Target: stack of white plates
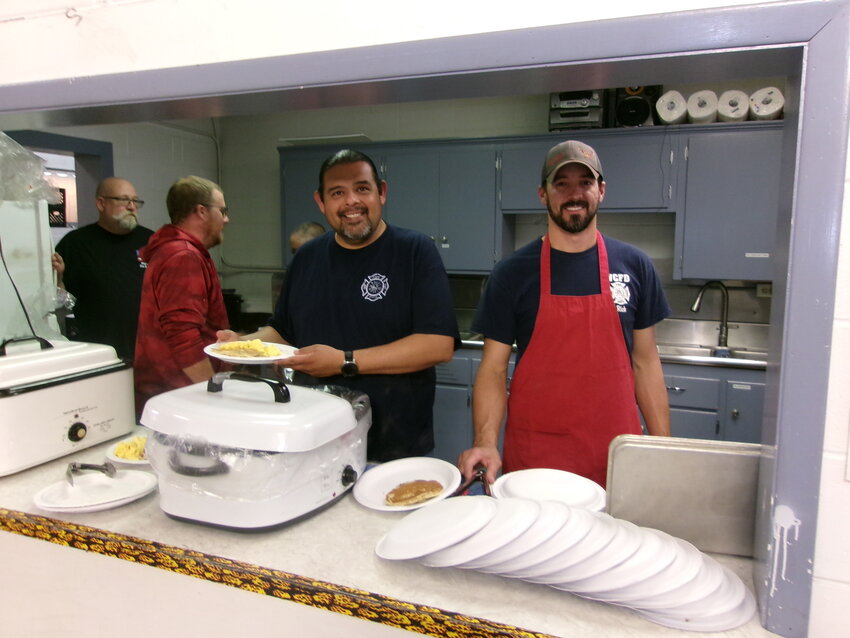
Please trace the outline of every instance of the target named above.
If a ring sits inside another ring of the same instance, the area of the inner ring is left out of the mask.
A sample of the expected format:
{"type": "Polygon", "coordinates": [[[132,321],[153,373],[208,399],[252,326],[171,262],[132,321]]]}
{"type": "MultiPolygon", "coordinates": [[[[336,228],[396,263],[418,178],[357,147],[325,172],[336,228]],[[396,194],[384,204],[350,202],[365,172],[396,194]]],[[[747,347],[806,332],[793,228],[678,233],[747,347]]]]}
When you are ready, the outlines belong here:
{"type": "Polygon", "coordinates": [[[756,611],[755,599],[738,576],[687,542],[657,530],[641,527],[610,515],[557,501],[522,498],[500,492],[501,498],[492,499],[485,496],[461,496],[440,501],[405,515],[376,545],[376,555],[388,560],[415,560],[427,566],[465,568],[538,583],[592,599],[628,607],[652,622],[675,628],[702,631],[727,631],[748,621],[756,611]]]}

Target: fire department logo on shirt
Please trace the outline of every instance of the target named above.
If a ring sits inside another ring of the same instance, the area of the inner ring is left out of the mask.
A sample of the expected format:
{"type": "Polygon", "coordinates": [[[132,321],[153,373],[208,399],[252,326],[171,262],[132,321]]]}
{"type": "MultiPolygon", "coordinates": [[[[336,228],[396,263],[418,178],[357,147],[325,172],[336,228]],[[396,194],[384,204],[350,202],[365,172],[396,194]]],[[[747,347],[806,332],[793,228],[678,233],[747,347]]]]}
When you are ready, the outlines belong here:
{"type": "Polygon", "coordinates": [[[610,273],[609,276],[611,294],[618,311],[622,313],[626,312],[628,303],[630,299],[630,291],[628,285],[631,277],[627,274],[610,273]]]}
{"type": "Polygon", "coordinates": [[[388,292],[389,282],[387,276],[375,273],[365,278],[361,285],[361,291],[363,298],[369,301],[378,301],[384,298],[388,292]]]}

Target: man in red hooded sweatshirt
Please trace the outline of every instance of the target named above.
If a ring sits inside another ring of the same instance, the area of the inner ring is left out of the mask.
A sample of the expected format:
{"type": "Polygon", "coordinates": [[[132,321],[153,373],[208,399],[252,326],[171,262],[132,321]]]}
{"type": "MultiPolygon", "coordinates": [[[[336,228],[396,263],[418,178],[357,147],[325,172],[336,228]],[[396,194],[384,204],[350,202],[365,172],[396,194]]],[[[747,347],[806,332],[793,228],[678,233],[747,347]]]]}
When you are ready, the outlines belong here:
{"type": "Polygon", "coordinates": [[[147,264],[142,290],[134,367],[137,417],[141,415],[144,404],[151,396],[173,389],[210,379],[217,369],[203,351],[204,346],[216,341],[216,331],[229,328],[218,272],[207,249],[222,243],[224,226],[230,221],[222,189],[217,184],[199,177],[191,176],[180,179],[171,186],[167,195],[167,207],[171,223],[160,228],[141,251],[141,257],[147,264]]]}

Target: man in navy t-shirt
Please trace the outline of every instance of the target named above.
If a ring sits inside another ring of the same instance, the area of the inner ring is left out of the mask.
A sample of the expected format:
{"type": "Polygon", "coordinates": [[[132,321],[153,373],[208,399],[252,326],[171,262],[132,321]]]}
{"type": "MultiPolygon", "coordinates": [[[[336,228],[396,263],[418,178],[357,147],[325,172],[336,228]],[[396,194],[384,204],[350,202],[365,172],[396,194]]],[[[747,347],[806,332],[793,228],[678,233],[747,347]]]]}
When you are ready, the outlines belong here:
{"type": "MultiPolygon", "coordinates": [[[[372,407],[372,425],[368,434],[367,458],[376,462],[426,454],[434,448],[432,413],[435,389],[435,364],[450,360],[460,343],[448,278],[434,242],[421,233],[389,225],[382,219],[382,207],[386,200],[387,183],[379,178],[374,164],[368,156],[353,150],[341,150],[326,160],[320,170],[319,187],[313,197],[333,230],[302,246],[292,258],[271,324],[240,338],[292,344],[299,351],[278,363],[300,372],[298,381],[339,385],[367,393],[372,407]]],[[[238,338],[232,331],[219,332],[220,341],[238,338]]]]}
{"type": "Polygon", "coordinates": [[[473,394],[474,447],[462,453],[458,464],[468,478],[479,464],[487,468],[487,481],[494,482],[497,472],[544,467],[574,472],[605,486],[609,443],[619,434],[641,434],[638,407],[651,435],[669,435],[669,409],[662,370],[655,343],[654,325],[671,313],[650,259],[635,247],[601,235],[596,229],[596,213],[606,191],[601,163],[594,149],[578,141],[566,141],[551,148],[544,162],[538,196],[549,212],[547,232],[495,266],[471,327],[486,338],[473,394]],[[507,370],[514,343],[517,348],[517,364],[508,395],[506,390],[507,370]],[[499,436],[507,414],[502,454],[498,448],[499,436]]]}

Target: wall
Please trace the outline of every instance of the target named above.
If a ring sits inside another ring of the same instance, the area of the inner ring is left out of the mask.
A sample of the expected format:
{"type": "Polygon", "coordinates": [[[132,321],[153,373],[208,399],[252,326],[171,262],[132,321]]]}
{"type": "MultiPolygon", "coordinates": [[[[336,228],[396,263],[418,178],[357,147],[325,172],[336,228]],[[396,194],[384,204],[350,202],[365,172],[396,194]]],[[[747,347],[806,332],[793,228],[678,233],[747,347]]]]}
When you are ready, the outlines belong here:
{"type": "Polygon", "coordinates": [[[813,572],[813,589],[809,636],[813,638],[827,638],[844,635],[847,631],[847,607],[850,601],[850,476],[850,394],[846,390],[850,372],[850,288],[847,284],[850,279],[850,163],[845,178],[844,199],[838,270],[836,281],[836,300],[830,373],[830,391],[827,409],[820,491],[817,540],[813,572]]]}
{"type": "MultiPolygon", "coordinates": [[[[53,17],[0,23],[0,54],[3,59],[20,61],[4,69],[3,83],[30,82],[56,77],[71,79],[77,75],[191,64],[219,59],[241,59],[252,55],[285,53],[286,47],[347,46],[409,38],[479,32],[588,19],[612,18],[637,12],[662,12],[737,3],[698,0],[692,4],[652,0],[623,9],[604,2],[564,6],[562,14],[529,10],[518,2],[503,10],[478,11],[474,3],[443,3],[409,21],[406,3],[382,3],[387,11],[373,10],[363,26],[362,16],[340,13],[340,2],[323,2],[321,10],[335,19],[323,21],[321,34],[304,22],[310,12],[306,4],[296,19],[280,20],[278,15],[268,15],[270,19],[258,20],[258,3],[251,3],[240,16],[237,8],[248,3],[220,0],[214,12],[208,10],[209,3],[199,0],[176,3],[172,1],[131,3],[126,7],[97,5],[101,15],[84,12],[81,20],[66,17],[60,3],[28,0],[6,0],[0,18],[37,13],[48,4],[55,10],[53,17]],[[173,29],[182,17],[205,35],[201,38],[188,38],[173,29]],[[47,31],[53,39],[51,47],[31,47],[21,63],[20,49],[41,40],[47,31]],[[176,46],[151,46],[151,42],[170,42],[176,46]],[[365,28],[351,29],[351,23],[365,28]]],[[[850,417],[846,387],[850,363],[850,292],[842,284],[850,274],[849,222],[850,206],[845,188],[844,218],[836,301],[832,360],[817,545],[810,634],[814,638],[828,638],[844,635],[850,591],[850,561],[845,540],[850,530],[847,446],[850,417]]],[[[846,136],[847,121],[842,127],[846,136]]]]}

